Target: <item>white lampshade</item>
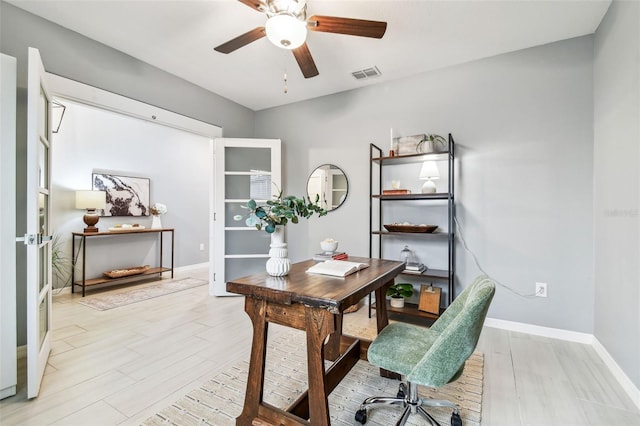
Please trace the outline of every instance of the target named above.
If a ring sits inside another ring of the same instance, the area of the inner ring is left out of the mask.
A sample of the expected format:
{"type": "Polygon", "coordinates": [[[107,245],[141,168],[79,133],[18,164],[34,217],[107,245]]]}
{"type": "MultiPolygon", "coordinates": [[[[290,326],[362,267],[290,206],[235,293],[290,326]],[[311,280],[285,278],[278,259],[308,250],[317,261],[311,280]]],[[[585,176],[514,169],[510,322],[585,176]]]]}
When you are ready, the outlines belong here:
{"type": "Polygon", "coordinates": [[[302,45],[305,41],[307,33],[306,22],[300,20],[293,16],[286,14],[280,14],[271,17],[267,21],[265,27],[267,38],[274,44],[279,47],[287,49],[294,49],[302,45]]]}
{"type": "Polygon", "coordinates": [[[435,161],[425,161],[422,165],[419,177],[421,179],[439,179],[440,175],[435,161]]]}
{"type": "Polygon", "coordinates": [[[426,181],[422,187],[422,193],[427,194],[432,193],[436,193],[437,189],[435,183],[431,180],[439,179],[439,172],[435,161],[425,161],[422,165],[419,177],[421,179],[425,179],[426,181]]]}
{"type": "Polygon", "coordinates": [[[76,193],[76,209],[103,209],[106,204],[106,191],[78,190],[76,193]]]}

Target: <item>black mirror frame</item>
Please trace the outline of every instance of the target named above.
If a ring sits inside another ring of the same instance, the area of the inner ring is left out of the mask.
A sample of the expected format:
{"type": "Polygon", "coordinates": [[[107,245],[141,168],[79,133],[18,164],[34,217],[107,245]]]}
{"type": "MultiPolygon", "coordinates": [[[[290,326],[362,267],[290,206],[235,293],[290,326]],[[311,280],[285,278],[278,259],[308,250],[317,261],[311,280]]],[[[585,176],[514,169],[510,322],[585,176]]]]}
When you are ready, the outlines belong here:
{"type": "Polygon", "coordinates": [[[345,203],[349,193],[349,182],[348,178],[346,174],[342,168],[333,164],[328,163],[324,163],[314,168],[309,175],[307,180],[306,189],[307,195],[312,202],[315,201],[315,197],[312,197],[309,193],[309,182],[314,173],[318,170],[327,165],[331,169],[336,169],[340,171],[345,178],[346,186],[346,191],[340,203],[335,207],[331,208],[327,208],[327,212],[331,212],[336,210],[341,207],[345,203]]]}

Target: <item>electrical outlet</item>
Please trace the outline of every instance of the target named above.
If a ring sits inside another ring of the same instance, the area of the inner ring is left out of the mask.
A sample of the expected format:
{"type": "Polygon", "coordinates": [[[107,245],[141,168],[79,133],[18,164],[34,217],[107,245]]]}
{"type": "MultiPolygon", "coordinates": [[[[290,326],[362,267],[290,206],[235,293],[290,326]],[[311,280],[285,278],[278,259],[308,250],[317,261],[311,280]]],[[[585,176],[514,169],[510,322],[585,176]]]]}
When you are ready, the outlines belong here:
{"type": "Polygon", "coordinates": [[[204,247],[205,247],[204,243],[200,243],[199,247],[200,251],[204,251],[204,247]]]}
{"type": "Polygon", "coordinates": [[[538,297],[547,297],[547,283],[536,283],[535,286],[535,295],[538,297]]]}

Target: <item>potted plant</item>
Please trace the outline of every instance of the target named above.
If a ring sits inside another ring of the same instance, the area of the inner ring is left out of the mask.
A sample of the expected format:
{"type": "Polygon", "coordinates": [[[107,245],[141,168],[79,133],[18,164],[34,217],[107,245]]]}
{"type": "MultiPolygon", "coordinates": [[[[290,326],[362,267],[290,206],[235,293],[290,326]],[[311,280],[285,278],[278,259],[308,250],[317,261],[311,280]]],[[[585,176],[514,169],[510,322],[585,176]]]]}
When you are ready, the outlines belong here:
{"type": "Polygon", "coordinates": [[[278,225],[285,226],[288,222],[295,223],[299,223],[299,217],[310,218],[315,212],[319,216],[327,215],[327,211],[318,205],[319,198],[317,195],[315,203],[308,198],[301,198],[291,195],[283,197],[281,192],[271,200],[267,200],[265,205],[259,206],[254,199],[250,199],[246,207],[250,213],[249,217],[246,221],[247,226],[254,226],[259,230],[264,229],[266,232],[271,234],[275,232],[278,225]]]}
{"type": "Polygon", "coordinates": [[[390,303],[392,307],[400,308],[404,307],[404,299],[413,296],[413,288],[412,284],[406,283],[398,283],[390,286],[387,290],[387,296],[390,296],[390,303]]]}
{"type": "Polygon", "coordinates": [[[290,267],[288,256],[287,246],[284,240],[283,227],[288,223],[298,223],[300,217],[309,218],[315,214],[322,216],[326,215],[327,211],[318,205],[319,197],[316,197],[315,203],[308,198],[301,198],[291,195],[283,197],[281,192],[271,200],[266,201],[266,205],[258,205],[255,200],[250,199],[245,207],[249,210],[249,216],[245,222],[248,226],[254,226],[259,230],[263,229],[271,235],[271,241],[269,255],[270,257],[266,264],[266,272],[273,276],[284,276],[288,274],[290,267]]]}

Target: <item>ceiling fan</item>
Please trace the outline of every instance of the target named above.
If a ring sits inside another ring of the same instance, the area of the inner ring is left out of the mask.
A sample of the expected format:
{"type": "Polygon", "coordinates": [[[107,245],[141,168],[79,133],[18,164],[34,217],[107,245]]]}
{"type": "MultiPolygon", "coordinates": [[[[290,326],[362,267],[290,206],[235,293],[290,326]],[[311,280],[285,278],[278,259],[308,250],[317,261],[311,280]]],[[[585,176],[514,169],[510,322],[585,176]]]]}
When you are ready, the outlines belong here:
{"type": "Polygon", "coordinates": [[[386,30],[387,22],[314,15],[306,19],[306,0],[237,0],[259,12],[265,13],[268,18],[264,27],[258,27],[214,48],[216,51],[227,54],[266,36],[272,43],[279,47],[291,50],[305,78],[316,77],[319,73],[306,43],[307,30],[375,38],[382,38],[386,30]]]}

